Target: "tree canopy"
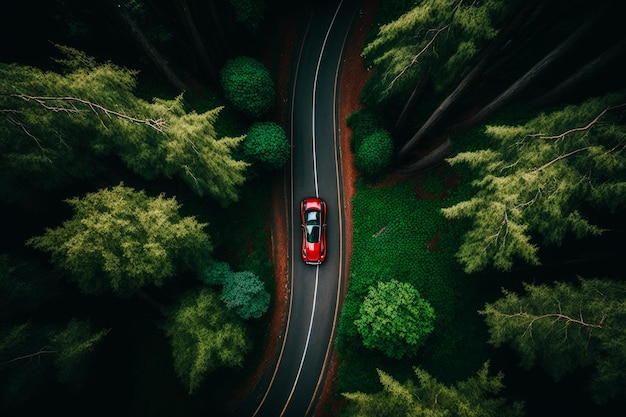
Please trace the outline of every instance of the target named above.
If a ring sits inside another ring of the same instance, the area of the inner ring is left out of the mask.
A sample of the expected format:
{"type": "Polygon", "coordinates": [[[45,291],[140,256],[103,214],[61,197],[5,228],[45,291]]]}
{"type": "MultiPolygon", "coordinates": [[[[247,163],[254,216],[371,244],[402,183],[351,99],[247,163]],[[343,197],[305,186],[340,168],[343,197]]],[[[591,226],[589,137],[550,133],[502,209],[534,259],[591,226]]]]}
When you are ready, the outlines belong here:
{"type": "Polygon", "coordinates": [[[172,346],[172,354],[176,373],[191,394],[196,391],[207,377],[209,373],[220,367],[241,367],[246,353],[251,349],[243,323],[225,308],[214,291],[208,288],[202,288],[198,291],[191,291],[181,295],[179,301],[168,312],[164,328],[172,346]]]}
{"type": "Polygon", "coordinates": [[[411,284],[393,279],[387,282],[380,282],[375,286],[371,286],[360,308],[359,315],[355,322],[358,331],[361,336],[366,347],[383,351],[389,357],[398,359],[415,353],[419,347],[425,343],[426,337],[434,330],[435,311],[428,301],[422,298],[419,293],[411,284]]]}
{"type": "Polygon", "coordinates": [[[622,94],[613,94],[547,113],[542,113],[525,124],[516,126],[496,125],[487,126],[485,133],[489,141],[489,148],[472,151],[462,152],[447,160],[452,165],[466,164],[474,171],[476,179],[473,183],[476,191],[471,198],[444,209],[443,214],[450,219],[468,218],[471,224],[457,255],[467,272],[479,271],[489,266],[508,271],[516,258],[535,265],[539,263],[538,244],[559,245],[566,236],[580,237],[602,233],[602,228],[591,223],[585,216],[583,207],[587,205],[616,211],[626,203],[626,160],[621,150],[626,143],[626,129],[622,119],[624,98],[622,94]]]}
{"type": "Polygon", "coordinates": [[[173,99],[154,98],[151,103],[135,96],[137,72],[110,63],[100,64],[93,58],[71,48],[59,47],[66,57],[58,60],[66,72],[60,73],[12,64],[0,64],[0,107],[3,116],[0,120],[0,145],[2,149],[2,181],[0,185],[0,195],[7,201],[15,200],[23,191],[25,181],[28,189],[45,190],[67,184],[76,179],[90,178],[104,169],[102,156],[116,155],[138,174],[148,179],[179,176],[199,195],[208,194],[225,205],[238,199],[238,188],[245,180],[244,174],[247,164],[234,159],[233,152],[244,138],[218,138],[214,125],[222,108],[218,107],[202,113],[186,112],[182,94],[173,99]]]}
{"type": "Polygon", "coordinates": [[[148,285],[160,286],[181,271],[199,269],[205,257],[209,255],[212,249],[209,237],[205,230],[206,224],[200,223],[193,217],[182,217],[178,212],[180,207],[174,198],[150,197],[143,191],[137,191],[122,184],[111,188],[88,194],[84,198],[74,197],[66,201],[74,209],[74,216],[59,227],[46,229],[45,234],[29,239],[28,244],[51,254],[54,263],[67,272],[85,294],[96,294],[111,291],[119,295],[128,295],[138,289],[148,285]]]}
{"type": "Polygon", "coordinates": [[[523,404],[519,402],[510,403],[504,398],[496,396],[503,387],[502,381],[503,375],[489,376],[488,362],[474,376],[450,386],[443,384],[424,370],[418,367],[414,368],[416,380],[399,381],[378,368],[377,372],[382,386],[382,391],[371,393],[356,392],[343,394],[348,400],[347,412],[349,416],[370,417],[401,417],[418,416],[441,417],[447,416],[504,417],[519,417],[523,415],[523,404]]]}
{"type": "Polygon", "coordinates": [[[626,376],[623,371],[626,360],[626,286],[624,282],[605,279],[589,279],[579,278],[579,283],[555,282],[551,285],[524,284],[525,294],[521,295],[503,289],[503,297],[492,303],[487,303],[481,312],[489,329],[489,342],[495,346],[508,344],[519,354],[522,365],[528,369],[536,365],[547,371],[556,381],[578,369],[593,369],[589,387],[595,400],[600,403],[623,396],[626,385],[626,376]]]}

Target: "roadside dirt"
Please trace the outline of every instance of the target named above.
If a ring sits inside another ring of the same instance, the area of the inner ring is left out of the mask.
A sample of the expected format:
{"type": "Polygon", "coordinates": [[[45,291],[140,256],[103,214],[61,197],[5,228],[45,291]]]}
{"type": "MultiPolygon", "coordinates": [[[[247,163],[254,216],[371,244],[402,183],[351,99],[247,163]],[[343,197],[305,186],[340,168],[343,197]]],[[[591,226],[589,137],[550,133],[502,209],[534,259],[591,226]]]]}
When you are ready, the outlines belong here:
{"type": "MultiPolygon", "coordinates": [[[[352,133],[346,124],[346,119],[349,114],[359,109],[359,93],[370,75],[365,68],[360,54],[375,11],[380,0],[365,0],[355,20],[352,33],[347,46],[340,83],[339,99],[341,164],[343,180],[345,226],[346,244],[344,277],[349,277],[352,242],[352,198],[355,193],[355,184],[358,174],[354,166],[349,140],[352,133]]],[[[276,284],[273,310],[268,332],[267,344],[261,360],[254,374],[235,395],[234,400],[230,403],[235,403],[254,388],[267,368],[271,365],[280,348],[281,336],[285,321],[288,298],[288,258],[284,256],[288,251],[289,240],[287,218],[287,205],[284,178],[278,175],[272,185],[272,209],[270,225],[271,233],[270,252],[275,270],[276,284]]],[[[280,37],[282,43],[276,82],[279,95],[278,104],[278,113],[284,116],[288,100],[289,78],[291,72],[292,54],[296,52],[297,28],[294,21],[285,25],[284,33],[280,37]]],[[[318,403],[313,417],[334,417],[339,415],[343,400],[336,387],[339,362],[334,348],[318,403]]]]}

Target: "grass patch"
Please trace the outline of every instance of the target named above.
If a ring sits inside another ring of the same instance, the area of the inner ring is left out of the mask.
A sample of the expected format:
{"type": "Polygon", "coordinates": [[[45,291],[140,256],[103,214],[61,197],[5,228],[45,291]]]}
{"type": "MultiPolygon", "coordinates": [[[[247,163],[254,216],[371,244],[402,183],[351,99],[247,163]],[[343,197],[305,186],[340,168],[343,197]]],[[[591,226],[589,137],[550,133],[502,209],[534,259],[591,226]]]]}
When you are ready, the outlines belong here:
{"type": "Polygon", "coordinates": [[[353,200],[354,235],[350,282],[340,320],[337,343],[342,363],[339,374],[339,391],[344,392],[364,391],[371,392],[380,390],[376,368],[380,368],[401,380],[413,377],[412,367],[417,365],[424,368],[441,381],[448,382],[464,379],[474,374],[487,357],[483,349],[485,336],[482,322],[476,311],[480,306],[472,281],[463,273],[454,256],[463,232],[463,224],[447,222],[439,210],[463,199],[469,191],[469,185],[461,183],[451,190],[446,180],[454,173],[450,167],[441,172],[429,174],[422,179],[413,178],[392,186],[376,188],[370,187],[362,180],[357,181],[357,193],[353,200]],[[380,352],[364,348],[353,321],[358,317],[359,308],[370,286],[392,279],[411,283],[434,308],[436,316],[435,329],[416,356],[393,361],[380,352]]]}

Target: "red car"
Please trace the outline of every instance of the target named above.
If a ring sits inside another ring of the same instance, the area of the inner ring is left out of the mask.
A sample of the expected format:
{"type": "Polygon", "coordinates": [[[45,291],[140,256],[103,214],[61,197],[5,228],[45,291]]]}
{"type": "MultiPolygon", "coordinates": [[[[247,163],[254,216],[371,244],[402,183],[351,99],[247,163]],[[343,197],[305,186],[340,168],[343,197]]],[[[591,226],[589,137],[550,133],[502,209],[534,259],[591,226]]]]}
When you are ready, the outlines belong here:
{"type": "Polygon", "coordinates": [[[326,259],[326,218],[327,210],[325,201],[319,198],[309,197],[301,201],[300,208],[302,231],[302,250],[301,255],[304,262],[310,265],[319,265],[326,259]]]}

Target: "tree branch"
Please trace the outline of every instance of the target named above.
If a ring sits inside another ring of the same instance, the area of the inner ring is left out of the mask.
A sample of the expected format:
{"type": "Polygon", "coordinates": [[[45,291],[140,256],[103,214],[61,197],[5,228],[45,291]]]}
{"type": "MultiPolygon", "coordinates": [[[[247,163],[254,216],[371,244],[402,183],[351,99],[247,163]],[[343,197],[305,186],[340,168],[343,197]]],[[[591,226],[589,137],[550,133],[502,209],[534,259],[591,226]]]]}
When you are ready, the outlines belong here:
{"type": "Polygon", "coordinates": [[[101,111],[110,118],[113,116],[134,123],[144,124],[158,131],[162,132],[163,128],[166,124],[165,120],[161,118],[155,119],[148,118],[142,119],[133,117],[107,108],[91,101],[75,97],[67,96],[49,97],[51,96],[32,96],[24,94],[12,94],[13,97],[21,98],[26,101],[32,101],[40,105],[46,109],[56,112],[75,113],[79,113],[82,111],[74,105],[77,103],[82,104],[90,108],[95,114],[99,114],[97,110],[101,111]],[[47,103],[55,101],[67,102],[70,106],[55,106],[47,103]]]}

